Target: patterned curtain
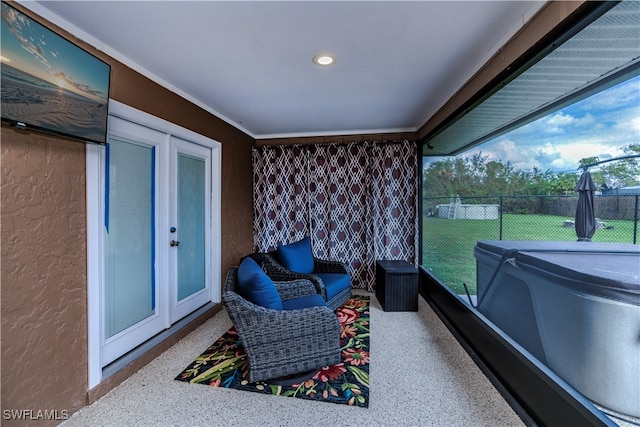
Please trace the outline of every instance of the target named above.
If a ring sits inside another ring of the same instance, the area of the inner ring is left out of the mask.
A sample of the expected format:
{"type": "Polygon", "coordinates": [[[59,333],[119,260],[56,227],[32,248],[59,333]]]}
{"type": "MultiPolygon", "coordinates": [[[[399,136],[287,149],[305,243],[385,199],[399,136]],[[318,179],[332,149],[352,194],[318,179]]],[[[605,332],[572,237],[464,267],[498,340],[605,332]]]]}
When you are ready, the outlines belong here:
{"type": "Polygon", "coordinates": [[[353,285],[357,288],[369,289],[375,280],[375,265],[372,229],[373,218],[370,179],[370,156],[368,144],[355,144],[343,145],[332,144],[310,147],[310,206],[312,229],[311,229],[312,243],[317,257],[339,260],[350,265],[353,285]]]}
{"type": "Polygon", "coordinates": [[[308,146],[263,146],[253,150],[254,188],[254,240],[256,251],[266,251],[275,248],[278,243],[290,243],[307,235],[311,237],[314,255],[320,258],[340,260],[350,266],[354,287],[374,292],[375,286],[375,260],[380,259],[401,259],[416,264],[418,247],[417,240],[417,150],[415,142],[405,141],[401,143],[373,142],[308,146]]]}
{"type": "Polygon", "coordinates": [[[254,149],[252,153],[253,163],[254,190],[253,194],[254,210],[254,247],[257,251],[264,252],[275,249],[277,245],[299,240],[309,234],[308,181],[308,165],[307,152],[299,146],[277,146],[259,149],[254,149]]]}
{"type": "Polygon", "coordinates": [[[374,247],[377,259],[401,259],[417,265],[418,243],[418,202],[417,148],[416,144],[374,144],[373,149],[373,158],[377,159],[372,164],[371,178],[372,182],[372,193],[376,202],[373,206],[374,247]]]}

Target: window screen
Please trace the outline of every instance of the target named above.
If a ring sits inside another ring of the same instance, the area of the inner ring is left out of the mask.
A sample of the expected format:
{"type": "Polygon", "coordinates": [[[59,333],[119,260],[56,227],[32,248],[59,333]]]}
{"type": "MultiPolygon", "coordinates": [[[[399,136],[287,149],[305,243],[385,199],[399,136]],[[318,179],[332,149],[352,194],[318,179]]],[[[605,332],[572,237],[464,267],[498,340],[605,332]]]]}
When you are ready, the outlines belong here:
{"type": "Polygon", "coordinates": [[[639,74],[640,68],[640,1],[623,1],[616,5],[516,77],[438,133],[427,137],[426,142],[436,150],[431,151],[424,145],[424,155],[456,154],[489,139],[500,135],[555,111],[639,74]]]}

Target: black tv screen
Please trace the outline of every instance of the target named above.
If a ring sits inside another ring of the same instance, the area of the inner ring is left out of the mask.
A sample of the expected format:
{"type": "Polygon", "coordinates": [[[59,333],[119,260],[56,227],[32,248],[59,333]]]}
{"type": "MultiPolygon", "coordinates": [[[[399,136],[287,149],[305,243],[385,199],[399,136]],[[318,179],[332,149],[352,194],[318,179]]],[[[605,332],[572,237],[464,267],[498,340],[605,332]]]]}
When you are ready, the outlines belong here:
{"type": "Polygon", "coordinates": [[[1,8],[1,121],[10,123],[20,128],[49,132],[84,141],[105,144],[107,130],[110,66],[104,62],[30,18],[13,7],[3,2],[1,8]]]}

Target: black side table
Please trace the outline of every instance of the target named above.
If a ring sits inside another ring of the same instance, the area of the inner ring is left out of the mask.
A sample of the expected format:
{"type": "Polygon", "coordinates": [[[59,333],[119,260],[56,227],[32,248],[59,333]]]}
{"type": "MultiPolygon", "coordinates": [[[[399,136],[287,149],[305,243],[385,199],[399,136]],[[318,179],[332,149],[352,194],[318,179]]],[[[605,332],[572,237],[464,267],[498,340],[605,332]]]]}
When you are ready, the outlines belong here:
{"type": "Polygon", "coordinates": [[[392,260],[378,260],[376,263],[376,296],[382,306],[384,311],[418,311],[418,269],[406,261],[392,260]]]}

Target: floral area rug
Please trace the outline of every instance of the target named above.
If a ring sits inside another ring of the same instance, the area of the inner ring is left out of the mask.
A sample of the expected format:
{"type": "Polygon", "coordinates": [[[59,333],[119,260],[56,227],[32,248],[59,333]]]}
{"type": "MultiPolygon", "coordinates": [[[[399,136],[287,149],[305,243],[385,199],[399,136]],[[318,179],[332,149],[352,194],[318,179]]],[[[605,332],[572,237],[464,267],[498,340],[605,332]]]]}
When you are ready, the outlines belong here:
{"type": "Polygon", "coordinates": [[[368,407],[369,395],[369,345],[370,331],[369,296],[354,295],[337,310],[341,331],[342,363],[322,368],[311,377],[297,384],[281,385],[264,382],[248,383],[248,364],[245,352],[239,342],[238,335],[233,327],[215,342],[175,379],[181,381],[219,387],[231,388],[275,395],[301,398],[364,407],[368,407]]]}

